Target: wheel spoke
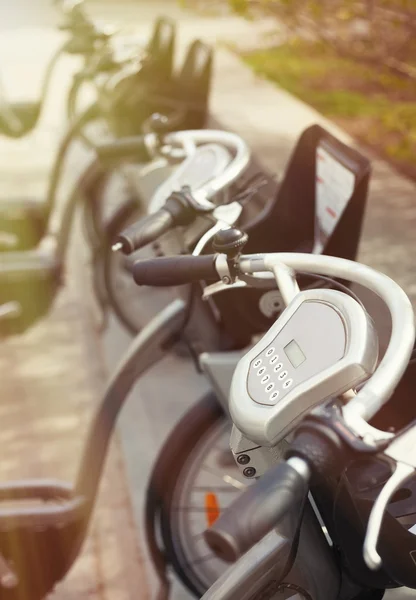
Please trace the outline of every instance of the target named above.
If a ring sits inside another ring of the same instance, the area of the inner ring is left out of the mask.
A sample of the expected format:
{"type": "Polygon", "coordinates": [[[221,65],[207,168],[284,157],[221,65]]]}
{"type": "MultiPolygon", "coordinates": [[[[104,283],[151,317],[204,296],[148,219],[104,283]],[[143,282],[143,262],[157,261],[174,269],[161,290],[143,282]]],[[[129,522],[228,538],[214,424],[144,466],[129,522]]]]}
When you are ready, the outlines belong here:
{"type": "MultiPolygon", "coordinates": [[[[218,492],[231,493],[235,493],[235,487],[234,487],[230,485],[224,486],[219,485],[217,486],[196,486],[192,489],[196,492],[205,492],[209,490],[210,491],[218,492]]],[[[246,484],[242,484],[240,485],[244,485],[246,484]]]]}
{"type": "Polygon", "coordinates": [[[230,433],[228,424],[223,418],[215,423],[215,428],[210,427],[189,451],[192,451],[192,461],[180,479],[181,483],[170,506],[171,518],[177,525],[173,529],[177,542],[181,547],[181,567],[208,588],[224,571],[224,564],[206,545],[203,537],[205,529],[217,519],[220,513],[232,503],[233,498],[237,496],[248,486],[237,479],[240,475],[233,456],[227,445],[230,433]]]}
{"type": "Polygon", "coordinates": [[[208,467],[205,463],[201,466],[201,470],[204,470],[221,479],[226,483],[235,488],[241,490],[245,489],[246,485],[235,478],[229,475],[225,475],[219,474],[216,470],[211,467],[208,467]]]}
{"type": "Polygon", "coordinates": [[[172,510],[176,512],[187,512],[191,513],[192,512],[196,513],[199,512],[205,514],[206,514],[207,510],[209,510],[204,507],[183,506],[179,506],[175,507],[172,507],[172,510]]]}
{"type": "Polygon", "coordinates": [[[210,560],[217,558],[215,554],[211,553],[212,554],[206,555],[198,559],[185,563],[188,567],[194,565],[201,564],[210,560]]]}

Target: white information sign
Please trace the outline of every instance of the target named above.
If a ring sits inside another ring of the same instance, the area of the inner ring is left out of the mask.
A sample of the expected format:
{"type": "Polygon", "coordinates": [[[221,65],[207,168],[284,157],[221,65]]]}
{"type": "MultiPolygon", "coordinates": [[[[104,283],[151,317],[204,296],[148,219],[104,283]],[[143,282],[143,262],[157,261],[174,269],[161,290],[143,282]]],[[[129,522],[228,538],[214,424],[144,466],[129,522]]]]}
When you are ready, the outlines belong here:
{"type": "Polygon", "coordinates": [[[316,205],[315,228],[315,240],[313,252],[317,254],[322,253],[328,240],[332,234],[344,211],[353,193],[355,184],[355,174],[332,156],[322,145],[317,146],[316,163],[316,205]]]}

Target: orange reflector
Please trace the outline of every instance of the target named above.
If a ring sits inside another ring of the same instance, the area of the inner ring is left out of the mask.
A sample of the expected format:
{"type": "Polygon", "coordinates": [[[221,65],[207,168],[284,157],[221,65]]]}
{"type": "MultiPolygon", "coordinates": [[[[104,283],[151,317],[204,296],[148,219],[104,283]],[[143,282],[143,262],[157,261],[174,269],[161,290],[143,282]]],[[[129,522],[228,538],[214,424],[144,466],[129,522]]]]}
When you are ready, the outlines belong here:
{"type": "Polygon", "coordinates": [[[217,496],[213,493],[205,493],[205,511],[208,528],[213,525],[220,515],[220,510],[218,501],[217,496]]]}

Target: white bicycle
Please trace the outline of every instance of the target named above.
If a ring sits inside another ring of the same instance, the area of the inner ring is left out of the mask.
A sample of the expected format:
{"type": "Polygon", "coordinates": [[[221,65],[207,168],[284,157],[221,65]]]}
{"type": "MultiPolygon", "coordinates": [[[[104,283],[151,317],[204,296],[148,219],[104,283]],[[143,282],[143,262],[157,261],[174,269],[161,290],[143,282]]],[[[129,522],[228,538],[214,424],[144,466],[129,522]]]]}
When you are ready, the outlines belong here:
{"type": "MultiPolygon", "coordinates": [[[[207,600],[252,600],[262,598],[317,600],[375,600],[383,597],[385,589],[403,586],[416,588],[414,561],[416,542],[411,530],[416,520],[416,427],[411,422],[399,431],[385,431],[376,427],[376,416],[388,401],[400,403],[394,391],[407,370],[416,339],[413,309],[404,291],[390,278],[364,265],[335,257],[292,253],[227,256],[221,253],[207,256],[187,256],[136,261],[132,272],[138,285],[181,285],[201,280],[221,280],[204,289],[205,298],[230,286],[278,287],[287,307],[267,333],[239,360],[232,381],[229,409],[232,421],[231,448],[240,474],[235,480],[242,483],[236,500],[224,512],[216,511],[211,526],[199,540],[223,562],[223,573],[202,597],[207,600]],[[382,360],[378,355],[378,337],[372,320],[359,300],[347,290],[311,289],[300,292],[295,276],[306,273],[355,282],[382,297],[393,319],[390,341],[382,360]],[[243,494],[244,481],[253,483],[243,494]],[[236,561],[227,571],[224,564],[236,561]]],[[[164,518],[187,519],[192,527],[192,517],[172,513],[164,518]]]]}

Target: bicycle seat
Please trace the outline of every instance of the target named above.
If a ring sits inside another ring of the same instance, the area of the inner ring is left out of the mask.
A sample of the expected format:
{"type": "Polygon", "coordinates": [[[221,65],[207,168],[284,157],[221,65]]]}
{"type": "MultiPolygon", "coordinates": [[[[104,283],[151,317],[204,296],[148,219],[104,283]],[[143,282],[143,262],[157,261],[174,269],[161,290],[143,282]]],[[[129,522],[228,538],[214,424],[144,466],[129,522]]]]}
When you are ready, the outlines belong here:
{"type": "Polygon", "coordinates": [[[173,130],[201,129],[205,127],[208,113],[208,106],[212,80],[213,50],[210,46],[196,39],[190,44],[181,69],[178,74],[161,81],[156,85],[148,90],[148,108],[157,103],[157,111],[153,110],[152,112],[159,112],[169,117],[174,114],[175,125],[173,130]]]}
{"type": "Polygon", "coordinates": [[[181,124],[181,129],[199,129],[204,127],[206,122],[212,78],[213,58],[213,49],[208,45],[196,39],[190,46],[181,70],[174,83],[174,88],[172,91],[172,97],[175,102],[183,105],[186,113],[181,124]]]}
{"type": "Polygon", "coordinates": [[[165,96],[160,98],[160,112],[168,115],[176,113],[175,120],[175,130],[200,129],[205,127],[208,114],[208,107],[212,78],[213,56],[213,48],[199,40],[195,40],[190,45],[180,72],[169,81],[165,89],[161,88],[161,93],[165,96]]]}
{"type": "Polygon", "coordinates": [[[163,62],[160,57],[154,58],[150,52],[141,69],[136,73],[117,82],[116,86],[102,96],[101,102],[113,133],[117,137],[141,134],[144,122],[156,112],[169,116],[175,114],[174,130],[199,129],[205,127],[208,111],[208,104],[212,75],[212,48],[196,39],[190,46],[179,74],[169,72],[167,59],[163,62]]]}
{"type": "Polygon", "coordinates": [[[62,282],[63,262],[54,244],[50,244],[48,249],[44,243],[32,250],[17,252],[9,252],[0,254],[0,305],[12,302],[18,303],[21,311],[16,315],[12,315],[9,319],[3,318],[0,322],[0,335],[5,336],[13,334],[22,333],[47,313],[56,295],[57,290],[62,282]]]}
{"type": "Polygon", "coordinates": [[[153,73],[159,78],[170,78],[172,75],[174,54],[176,42],[176,26],[174,21],[165,17],[161,17],[156,20],[151,38],[147,47],[147,60],[144,61],[144,68],[149,70],[148,76],[153,73]]]}
{"type": "Polygon", "coordinates": [[[171,88],[173,61],[176,39],[176,29],[173,21],[166,18],[161,18],[156,21],[153,34],[146,50],[146,56],[139,68],[133,74],[130,67],[127,74],[116,73],[114,78],[110,78],[103,90],[99,94],[98,101],[111,132],[117,137],[123,137],[141,134],[144,122],[154,113],[163,112],[166,96],[169,97],[171,88]]]}
{"type": "Polygon", "coordinates": [[[47,203],[44,198],[24,198],[0,200],[0,252],[6,251],[25,250],[35,247],[45,233],[49,213],[49,209],[47,203]]]}

